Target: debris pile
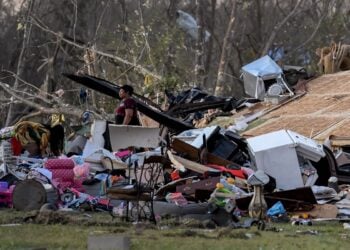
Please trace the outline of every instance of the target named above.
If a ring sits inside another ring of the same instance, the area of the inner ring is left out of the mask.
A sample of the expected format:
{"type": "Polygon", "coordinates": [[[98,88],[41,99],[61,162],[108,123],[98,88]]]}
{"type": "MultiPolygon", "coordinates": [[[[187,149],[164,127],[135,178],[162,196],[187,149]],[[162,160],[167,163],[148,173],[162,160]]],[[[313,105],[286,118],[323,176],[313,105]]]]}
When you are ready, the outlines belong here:
{"type": "MultiPolygon", "coordinates": [[[[48,208],[61,211],[84,210],[109,212],[113,217],[120,217],[133,221],[148,220],[157,223],[168,217],[190,218],[201,222],[208,227],[225,226],[236,228],[244,228],[255,225],[264,230],[267,222],[290,222],[294,225],[309,225],[318,220],[333,220],[350,218],[350,186],[340,182],[330,169],[338,168],[338,163],[348,164],[347,153],[334,155],[329,147],[292,130],[282,129],[252,137],[244,138],[235,129],[215,125],[193,127],[199,120],[205,118],[204,110],[233,114],[255,102],[210,96],[195,87],[176,96],[168,92],[169,109],[165,111],[146,102],[136,95],[135,99],[140,112],[152,118],[162,126],[155,127],[116,125],[104,120],[94,119],[88,112],[83,114],[81,124],[74,137],[65,137],[64,128],[59,119],[49,125],[28,121],[24,121],[0,130],[1,145],[0,192],[0,206],[12,207],[18,210],[39,210],[48,208]]],[[[244,67],[248,93],[263,101],[268,96],[279,96],[291,91],[282,78],[282,70],[273,75],[276,82],[268,86],[264,86],[264,74],[253,74],[255,67],[262,68],[259,63],[244,67]],[[254,77],[254,82],[248,82],[254,77]]],[[[117,96],[118,87],[104,80],[88,76],[66,75],[71,79],[111,96],[117,96]]],[[[267,58],[262,58],[271,64],[273,70],[279,69],[267,58]]]]}

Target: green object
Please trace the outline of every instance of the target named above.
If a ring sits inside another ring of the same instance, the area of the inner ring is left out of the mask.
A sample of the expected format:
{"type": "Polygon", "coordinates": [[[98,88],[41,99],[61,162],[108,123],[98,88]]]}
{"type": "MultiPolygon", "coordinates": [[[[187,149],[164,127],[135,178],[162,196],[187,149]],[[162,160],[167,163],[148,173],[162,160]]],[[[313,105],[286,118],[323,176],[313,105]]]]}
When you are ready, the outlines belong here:
{"type": "MultiPolygon", "coordinates": [[[[220,207],[224,207],[225,206],[227,202],[226,203],[227,198],[221,197],[214,197],[214,200],[213,200],[216,205],[220,207]]],[[[214,192],[218,193],[222,193],[231,194],[233,193],[229,190],[225,188],[216,188],[214,192]]]]}

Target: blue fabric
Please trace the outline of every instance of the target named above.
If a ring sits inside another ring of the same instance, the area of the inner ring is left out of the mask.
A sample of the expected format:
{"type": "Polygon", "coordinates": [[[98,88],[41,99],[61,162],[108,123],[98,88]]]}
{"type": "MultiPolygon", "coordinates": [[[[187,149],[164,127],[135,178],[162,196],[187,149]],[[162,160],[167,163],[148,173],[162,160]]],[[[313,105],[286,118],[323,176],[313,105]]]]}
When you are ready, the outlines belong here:
{"type": "Polygon", "coordinates": [[[284,47],[275,47],[271,49],[270,49],[268,53],[268,54],[273,60],[277,62],[283,59],[285,53],[284,51],[284,47]]]}
{"type": "Polygon", "coordinates": [[[273,216],[286,213],[286,211],[283,205],[279,200],[278,202],[277,202],[267,211],[267,215],[269,216],[273,216]]]}

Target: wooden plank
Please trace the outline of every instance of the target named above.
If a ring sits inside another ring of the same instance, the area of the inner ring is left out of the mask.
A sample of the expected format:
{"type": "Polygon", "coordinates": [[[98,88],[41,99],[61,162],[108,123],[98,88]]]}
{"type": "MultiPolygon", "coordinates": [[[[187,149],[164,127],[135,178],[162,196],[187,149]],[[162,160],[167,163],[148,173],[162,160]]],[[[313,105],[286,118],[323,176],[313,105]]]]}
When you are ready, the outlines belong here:
{"type": "Polygon", "coordinates": [[[167,154],[169,158],[169,159],[175,168],[182,172],[185,172],[185,168],[181,163],[176,160],[175,159],[173,155],[170,150],[167,150],[167,154]]]}
{"type": "Polygon", "coordinates": [[[214,169],[198,163],[175,155],[173,155],[173,158],[187,169],[191,170],[198,173],[203,174],[209,171],[217,172],[219,170],[214,169]]]}

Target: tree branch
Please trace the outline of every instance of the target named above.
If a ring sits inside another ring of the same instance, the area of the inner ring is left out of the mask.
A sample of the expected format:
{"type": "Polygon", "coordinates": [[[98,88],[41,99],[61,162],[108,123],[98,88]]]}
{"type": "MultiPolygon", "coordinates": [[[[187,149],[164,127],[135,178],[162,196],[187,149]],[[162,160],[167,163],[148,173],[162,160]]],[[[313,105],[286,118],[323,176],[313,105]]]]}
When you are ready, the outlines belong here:
{"type": "Polygon", "coordinates": [[[272,31],[270,36],[265,44],[265,45],[262,51],[261,52],[261,56],[262,56],[266,55],[268,51],[276,37],[278,32],[287,22],[290,18],[294,16],[297,11],[299,7],[302,2],[303,1],[299,0],[298,1],[291,12],[279,23],[276,25],[272,31]]]}
{"type": "MultiPolygon", "coordinates": [[[[28,4],[28,7],[24,23],[24,27],[22,45],[18,60],[17,69],[17,73],[18,75],[22,75],[23,69],[24,67],[23,62],[25,58],[25,54],[30,38],[31,30],[31,26],[32,26],[29,21],[35,2],[35,0],[30,0],[28,4]]],[[[5,126],[9,126],[13,117],[14,107],[12,104],[10,104],[7,115],[6,119],[5,126]]],[[[18,89],[18,83],[17,78],[14,83],[14,89],[18,89]]],[[[22,6],[24,3],[23,1],[22,6]]]]}
{"type": "Polygon", "coordinates": [[[294,49],[291,51],[291,55],[292,54],[298,50],[303,47],[311,41],[317,33],[317,32],[319,29],[321,25],[321,24],[327,15],[327,13],[324,13],[324,14],[319,20],[314,30],[307,40],[302,43],[294,49]]]}
{"type": "MultiPolygon", "coordinates": [[[[59,113],[63,114],[67,116],[81,117],[81,115],[84,111],[78,108],[62,102],[62,101],[57,103],[57,107],[52,108],[50,107],[45,107],[34,102],[24,98],[16,93],[9,85],[1,81],[0,82],[0,86],[1,88],[15,99],[26,105],[30,106],[34,108],[43,114],[50,114],[59,113]]],[[[100,115],[94,112],[96,118],[102,119],[104,118],[100,115]]]]}
{"type": "Polygon", "coordinates": [[[232,0],[232,4],[230,16],[229,21],[224,38],[222,51],[221,53],[218,71],[216,84],[215,86],[214,95],[223,96],[226,94],[225,91],[225,75],[228,63],[228,59],[230,55],[231,49],[232,51],[234,32],[234,26],[236,18],[235,16],[237,3],[236,1],[232,0]]]}
{"type": "MultiPolygon", "coordinates": [[[[132,66],[139,72],[144,75],[150,75],[155,78],[159,80],[163,79],[162,78],[161,76],[150,71],[138,64],[130,62],[120,57],[109,54],[95,49],[91,49],[91,51],[99,55],[116,60],[127,65],[132,66]]],[[[78,48],[85,50],[87,46],[79,44],[64,37],[61,33],[55,32],[46,27],[43,26],[36,18],[32,17],[33,23],[35,25],[42,30],[55,36],[60,37],[61,37],[64,42],[78,48]]]]}

